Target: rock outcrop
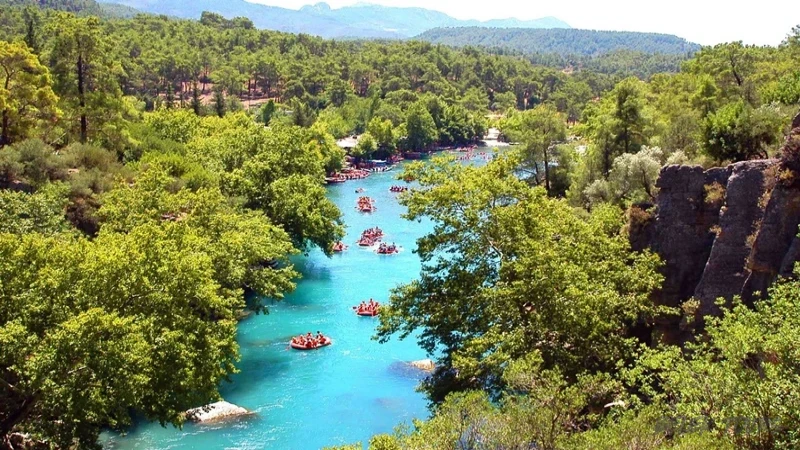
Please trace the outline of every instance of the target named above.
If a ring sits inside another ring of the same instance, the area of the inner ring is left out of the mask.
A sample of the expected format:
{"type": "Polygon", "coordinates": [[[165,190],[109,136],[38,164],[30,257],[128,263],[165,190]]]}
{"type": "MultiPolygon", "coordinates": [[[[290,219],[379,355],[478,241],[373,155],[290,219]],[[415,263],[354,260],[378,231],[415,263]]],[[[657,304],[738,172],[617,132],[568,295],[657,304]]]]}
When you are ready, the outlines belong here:
{"type": "MultiPolygon", "coordinates": [[[[650,230],[641,230],[651,238],[650,249],[660,255],[664,262],[662,269],[664,280],[661,290],[653,295],[653,302],[658,306],[678,307],[692,295],[701,278],[715,238],[714,230],[718,225],[723,192],[716,193],[719,198],[709,198],[707,187],[714,186],[721,190],[726,185],[730,173],[729,169],[714,169],[706,172],[699,166],[668,166],[662,169],[658,182],[659,192],[656,208],[657,214],[650,230]]],[[[663,340],[674,343],[683,340],[679,328],[680,317],[662,318],[656,325],[663,340]]]]}
{"type": "Polygon", "coordinates": [[[750,302],[766,294],[767,289],[778,277],[791,275],[800,245],[797,237],[800,220],[800,191],[797,187],[787,186],[782,183],[777,183],[770,195],[759,231],[754,241],[747,268],[750,273],[742,293],[744,299],[750,302]]]}
{"type": "Polygon", "coordinates": [[[780,276],[792,276],[795,265],[800,259],[800,240],[797,236],[800,223],[800,115],[777,160],[748,161],[705,171],[700,166],[668,166],[662,169],[658,183],[660,189],[655,206],[649,213],[655,216],[644,225],[630,226],[632,248],[637,250],[645,246],[661,256],[664,263],[662,270],[665,279],[661,290],[653,294],[654,304],[672,307],[681,307],[684,317],[666,318],[655,324],[659,339],[672,343],[679,343],[691,338],[689,323],[702,327],[704,317],[723,313],[717,302],[720,298],[730,302],[736,295],[751,303],[763,295],[780,276]]]}
{"type": "Polygon", "coordinates": [[[435,368],[435,363],[429,359],[424,359],[426,360],[413,361],[409,363],[409,365],[423,371],[433,371],[435,368]]]}
{"type": "Polygon", "coordinates": [[[192,409],[185,413],[188,420],[199,423],[206,423],[213,422],[251,414],[244,408],[232,404],[224,401],[221,401],[204,406],[192,409]]]}
{"type": "Polygon", "coordinates": [[[701,303],[697,312],[699,318],[711,315],[719,315],[721,310],[716,301],[720,298],[731,299],[737,295],[741,295],[749,274],[747,267],[747,260],[764,214],[760,204],[765,191],[765,177],[770,176],[766,171],[777,164],[776,160],[741,162],[733,165],[731,175],[728,180],[725,197],[725,203],[719,218],[718,231],[707,262],[693,296],[701,303]]]}

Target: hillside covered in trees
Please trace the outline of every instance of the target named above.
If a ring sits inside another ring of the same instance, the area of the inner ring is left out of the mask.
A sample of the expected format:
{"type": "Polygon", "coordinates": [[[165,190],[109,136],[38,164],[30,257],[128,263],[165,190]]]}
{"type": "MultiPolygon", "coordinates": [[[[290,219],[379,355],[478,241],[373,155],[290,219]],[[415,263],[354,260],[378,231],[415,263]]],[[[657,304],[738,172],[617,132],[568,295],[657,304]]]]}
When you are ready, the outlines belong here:
{"type": "MultiPolygon", "coordinates": [[[[187,409],[218,399],[220,386],[238,369],[237,321],[248,310],[261,311],[293,289],[300,275],[289,257],[316,248],[328,254],[343,234],[342,214],[326,194],[325,177],[342,169],[346,156],[334,139],[356,133],[362,137],[349,156],[352,162],[476,143],[491,123],[518,145],[481,169],[442,160],[407,165],[402,176],[421,186],[399,197],[410,219],[431,221],[435,231],[419,240],[420,278],[396,288],[380,317],[377,339],[414,338],[437,359],[437,369],[422,385],[435,405],[433,418],[371,441],[374,449],[478,447],[612,449],[636,441],[642,449],[780,449],[797,447],[800,289],[792,278],[773,283],[761,302],[726,304],[726,315],[694,322],[699,303],[661,304],[652,301],[666,279],[659,253],[630,239],[655,216],[661,166],[684,163],[710,168],[774,156],[773,190],[798,188],[798,131],[784,138],[800,105],[800,27],[776,48],[727,43],[699,50],[677,73],[655,74],[646,81],[580,70],[570,74],[517,57],[419,42],[343,42],[257,29],[251,20],[204,13],[199,21],[142,15],[131,18],[100,18],[26,7],[0,9],[0,198],[0,440],[5,447],[93,448],[101,430],[127,430],[136,418],[179,427],[187,409]],[[655,325],[671,323],[692,339],[670,343],[655,325]]],[[[724,186],[699,187],[693,211],[723,210],[724,186]]]]}
{"type": "Polygon", "coordinates": [[[656,73],[669,72],[678,72],[682,63],[700,49],[699,45],[691,43],[679,37],[665,34],[567,29],[536,30],[473,27],[469,28],[439,28],[422,33],[416,38],[428,42],[456,47],[476,47],[496,54],[521,56],[536,64],[571,70],[581,70],[623,76],[636,76],[645,80],[656,73]]]}
{"type": "Polygon", "coordinates": [[[1,0],[0,7],[33,7],[45,9],[50,9],[69,12],[81,15],[85,15],[103,17],[131,17],[142,12],[131,7],[115,3],[100,3],[95,0],[1,0]]]}
{"type": "Polygon", "coordinates": [[[511,29],[476,27],[464,28],[440,28],[428,31],[418,36],[421,40],[453,46],[472,46],[488,48],[504,48],[528,54],[539,53],[553,53],[565,56],[570,55],[597,56],[621,50],[627,50],[651,54],[688,55],[700,50],[700,46],[673,35],[652,33],[566,29],[535,30],[531,29],[511,29]]]}

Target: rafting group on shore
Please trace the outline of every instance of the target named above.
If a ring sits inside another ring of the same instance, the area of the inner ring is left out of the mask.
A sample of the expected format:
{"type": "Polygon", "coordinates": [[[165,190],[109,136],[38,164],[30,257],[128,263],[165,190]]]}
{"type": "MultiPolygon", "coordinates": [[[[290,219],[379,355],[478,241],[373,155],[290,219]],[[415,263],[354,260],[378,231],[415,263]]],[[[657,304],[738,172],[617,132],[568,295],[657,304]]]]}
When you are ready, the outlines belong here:
{"type": "MultiPolygon", "coordinates": [[[[480,159],[487,160],[487,161],[492,159],[492,155],[486,152],[474,153],[471,151],[467,151],[466,154],[460,155],[457,158],[458,161],[470,161],[477,158],[480,159]]],[[[463,152],[458,151],[462,154],[463,152]]]]}
{"type": "Polygon", "coordinates": [[[317,331],[316,336],[309,332],[305,335],[293,337],[290,342],[290,346],[295,349],[302,350],[312,350],[330,345],[332,342],[330,338],[317,331]]]}
{"type": "Polygon", "coordinates": [[[370,175],[371,171],[362,169],[358,169],[348,168],[349,169],[344,169],[340,172],[333,173],[330,177],[326,177],[325,180],[328,184],[334,184],[343,183],[347,181],[360,180],[367,178],[370,175]]]}
{"type": "Polygon", "coordinates": [[[357,205],[357,209],[362,212],[367,213],[371,213],[377,209],[374,204],[374,200],[371,197],[363,196],[358,198],[357,205]]]}

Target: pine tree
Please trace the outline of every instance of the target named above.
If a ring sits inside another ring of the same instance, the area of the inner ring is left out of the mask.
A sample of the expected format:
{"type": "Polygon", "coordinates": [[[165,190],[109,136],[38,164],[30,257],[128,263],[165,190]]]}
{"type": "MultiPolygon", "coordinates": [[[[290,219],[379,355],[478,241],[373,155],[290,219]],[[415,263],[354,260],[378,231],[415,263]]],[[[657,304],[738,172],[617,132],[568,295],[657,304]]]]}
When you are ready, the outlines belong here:
{"type": "Polygon", "coordinates": [[[193,110],[196,115],[200,116],[202,111],[201,105],[200,94],[198,87],[197,81],[194,81],[192,87],[192,93],[191,106],[193,110]]]}
{"type": "Polygon", "coordinates": [[[173,87],[171,83],[168,83],[166,91],[166,98],[165,105],[167,109],[173,109],[175,105],[175,100],[174,91],[173,87]]]}
{"type": "Polygon", "coordinates": [[[214,105],[216,114],[220,117],[224,117],[227,109],[225,95],[221,88],[215,87],[214,90],[214,105]]]}

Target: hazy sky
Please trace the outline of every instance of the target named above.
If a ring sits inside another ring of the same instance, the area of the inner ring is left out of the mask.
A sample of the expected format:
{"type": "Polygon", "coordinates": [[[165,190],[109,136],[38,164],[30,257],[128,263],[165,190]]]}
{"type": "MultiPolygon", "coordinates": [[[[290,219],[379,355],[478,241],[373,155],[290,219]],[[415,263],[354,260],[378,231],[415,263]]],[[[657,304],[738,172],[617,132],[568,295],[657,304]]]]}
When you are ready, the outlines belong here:
{"type": "MultiPolygon", "coordinates": [[[[736,40],[751,44],[778,45],[794,27],[800,24],[800,0],[671,0],[654,2],[643,0],[553,0],[545,1],[507,0],[476,1],[465,0],[372,0],[367,3],[391,6],[413,6],[439,10],[459,19],[485,19],[516,17],[522,19],[533,19],[545,16],[554,16],[565,21],[575,28],[657,32],[673,34],[704,45],[736,40]]],[[[259,3],[296,9],[318,0],[248,0],[259,3]]],[[[328,4],[335,8],[355,4],[354,0],[327,0],[328,4]]]]}

